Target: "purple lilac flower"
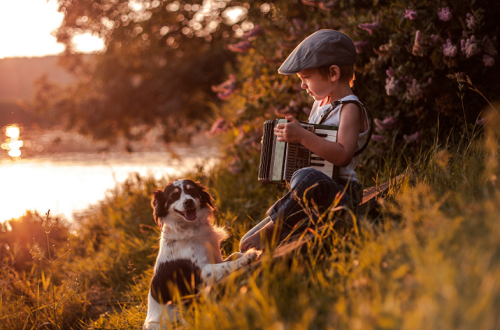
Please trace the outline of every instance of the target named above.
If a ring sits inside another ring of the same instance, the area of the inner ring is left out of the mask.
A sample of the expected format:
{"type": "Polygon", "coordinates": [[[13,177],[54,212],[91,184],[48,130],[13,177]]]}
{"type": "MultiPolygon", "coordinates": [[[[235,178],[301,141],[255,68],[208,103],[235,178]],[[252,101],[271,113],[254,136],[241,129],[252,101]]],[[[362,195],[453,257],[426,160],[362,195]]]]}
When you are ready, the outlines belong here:
{"type": "Polygon", "coordinates": [[[495,62],[494,58],[486,54],[484,54],[483,57],[483,61],[485,66],[494,66],[495,62]]]}
{"type": "Polygon", "coordinates": [[[329,11],[336,6],[337,2],[333,0],[328,2],[324,1],[321,1],[319,4],[319,8],[324,10],[329,11]]]}
{"type": "Polygon", "coordinates": [[[407,99],[411,100],[420,98],[422,95],[422,89],[420,83],[419,85],[416,79],[413,79],[411,83],[407,83],[407,90],[408,88],[406,95],[407,99]]]}
{"type": "Polygon", "coordinates": [[[223,132],[227,130],[227,126],[225,120],[222,118],[218,118],[213,124],[210,129],[207,133],[208,136],[214,136],[223,132]]]}
{"type": "Polygon", "coordinates": [[[449,7],[445,7],[438,11],[438,15],[439,19],[443,21],[447,21],[451,20],[453,16],[452,15],[449,7]]]}
{"type": "Polygon", "coordinates": [[[439,45],[444,43],[444,40],[438,35],[433,35],[433,33],[430,37],[431,41],[436,45],[439,45]]]}
{"type": "Polygon", "coordinates": [[[395,77],[396,71],[393,69],[395,68],[389,67],[388,71],[387,69],[386,72],[387,76],[390,78],[395,77]]]}
{"type": "Polygon", "coordinates": [[[386,84],[385,86],[386,92],[388,96],[395,95],[396,95],[399,90],[399,80],[394,77],[390,77],[392,78],[386,78],[386,84]]]}
{"type": "Polygon", "coordinates": [[[472,14],[468,13],[466,16],[466,22],[467,26],[470,30],[474,30],[477,26],[477,22],[475,18],[472,14]]]}
{"type": "Polygon", "coordinates": [[[248,51],[251,47],[251,45],[250,41],[246,40],[245,41],[241,41],[235,44],[232,44],[228,45],[228,49],[234,52],[244,53],[248,51]]]}
{"type": "Polygon", "coordinates": [[[321,1],[318,0],[301,0],[302,3],[309,6],[314,6],[319,2],[321,1]]]}
{"type": "Polygon", "coordinates": [[[377,118],[374,119],[375,127],[376,125],[375,130],[380,133],[384,132],[386,130],[390,130],[394,129],[397,122],[397,119],[393,118],[395,117],[389,116],[391,117],[387,117],[383,120],[381,120],[377,118]]]}
{"type": "Polygon", "coordinates": [[[443,52],[444,56],[453,57],[455,57],[457,54],[457,46],[456,46],[452,44],[450,39],[447,39],[446,43],[442,45],[443,49],[443,52]]]}
{"type": "Polygon", "coordinates": [[[413,20],[417,18],[418,16],[418,14],[414,11],[410,9],[405,9],[405,13],[404,18],[409,18],[407,19],[413,20]]]}
{"type": "Polygon", "coordinates": [[[236,79],[234,75],[230,74],[228,80],[224,82],[219,85],[212,85],[211,88],[213,92],[217,93],[217,95],[221,100],[225,100],[229,98],[231,94],[233,94],[236,90],[236,79]]]}
{"type": "Polygon", "coordinates": [[[466,58],[469,58],[479,53],[480,51],[479,47],[477,45],[474,35],[471,36],[471,37],[466,40],[461,39],[461,48],[462,52],[466,54],[466,58]]]}
{"type": "Polygon", "coordinates": [[[483,43],[483,48],[485,52],[491,56],[495,56],[498,54],[497,47],[497,38],[496,36],[491,39],[490,40],[488,36],[485,36],[482,41],[483,43]]]}
{"type": "Polygon", "coordinates": [[[379,24],[379,22],[374,22],[372,23],[361,23],[357,26],[360,28],[369,32],[370,35],[378,28],[379,24]]]}
{"type": "Polygon", "coordinates": [[[417,132],[411,135],[408,135],[404,134],[403,136],[404,140],[408,143],[412,143],[413,142],[418,141],[420,135],[418,131],[417,132]]]}
{"type": "Polygon", "coordinates": [[[431,76],[428,80],[428,83],[429,85],[432,84],[433,81],[431,76]]]}
{"type": "Polygon", "coordinates": [[[422,46],[422,44],[423,42],[421,33],[418,29],[416,32],[414,45],[413,48],[412,53],[413,51],[413,55],[418,56],[423,56],[424,54],[424,49],[422,46]]]}
{"type": "Polygon", "coordinates": [[[391,51],[391,50],[393,46],[392,40],[389,40],[389,42],[385,44],[380,45],[379,47],[379,51],[383,52],[387,52],[391,51]]]}
{"type": "Polygon", "coordinates": [[[261,30],[258,24],[255,24],[253,28],[249,31],[244,34],[241,38],[243,39],[241,40],[248,40],[248,39],[256,37],[261,34],[261,30]]]}
{"type": "Polygon", "coordinates": [[[354,42],[354,43],[356,50],[357,53],[362,53],[364,48],[368,43],[368,41],[358,41],[354,42]]]}
{"type": "Polygon", "coordinates": [[[302,110],[306,115],[310,115],[311,111],[311,108],[307,107],[303,107],[302,110]]]}
{"type": "Polygon", "coordinates": [[[371,137],[371,139],[377,142],[385,142],[387,139],[387,137],[382,135],[372,134],[371,137]]]}

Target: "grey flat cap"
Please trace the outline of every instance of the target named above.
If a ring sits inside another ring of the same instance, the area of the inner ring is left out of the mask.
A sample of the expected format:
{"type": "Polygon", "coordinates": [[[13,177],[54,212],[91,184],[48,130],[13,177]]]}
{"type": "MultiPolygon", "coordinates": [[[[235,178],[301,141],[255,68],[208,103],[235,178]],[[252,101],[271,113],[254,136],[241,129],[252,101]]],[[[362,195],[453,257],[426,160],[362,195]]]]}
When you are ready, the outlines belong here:
{"type": "Polygon", "coordinates": [[[326,29],[317,31],[308,37],[299,44],[288,57],[278,70],[279,74],[294,74],[306,69],[322,67],[328,65],[347,65],[356,63],[356,50],[354,44],[350,38],[339,31],[326,29]]]}

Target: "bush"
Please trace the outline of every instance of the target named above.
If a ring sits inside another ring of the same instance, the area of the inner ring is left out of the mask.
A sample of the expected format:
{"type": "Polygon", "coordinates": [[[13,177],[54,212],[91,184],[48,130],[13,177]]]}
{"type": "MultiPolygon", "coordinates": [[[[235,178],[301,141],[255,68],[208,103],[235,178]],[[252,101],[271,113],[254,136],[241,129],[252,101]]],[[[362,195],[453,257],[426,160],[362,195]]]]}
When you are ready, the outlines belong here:
{"type": "Polygon", "coordinates": [[[228,48],[240,52],[236,66],[228,70],[232,74],[227,82],[214,88],[227,103],[218,111],[219,118],[211,129],[212,135],[226,131],[227,154],[233,157],[235,163],[248,162],[255,166],[255,160],[247,155],[259,152],[262,125],[265,120],[291,114],[306,120],[313,101],[302,91],[297,77],[278,75],[277,69],[294,47],[310,34],[320,29],[337,29],[349,35],[355,43],[358,55],[354,93],[367,105],[375,119],[375,132],[369,150],[362,155],[365,177],[374,177],[383,162],[403,152],[407,159],[413,159],[419,152],[419,142],[429,148],[436,136],[446,137],[450,134],[459,139],[462,133],[469,134],[477,124],[484,122],[481,113],[487,103],[486,98],[494,100],[498,97],[500,74],[497,51],[497,19],[500,8],[494,1],[482,0],[468,4],[462,1],[443,2],[369,1],[327,2],[302,0],[304,1],[282,1],[273,3],[253,2],[247,17],[255,24],[254,29],[242,37],[242,41],[228,48]],[[457,85],[457,78],[466,81],[457,85]]]}

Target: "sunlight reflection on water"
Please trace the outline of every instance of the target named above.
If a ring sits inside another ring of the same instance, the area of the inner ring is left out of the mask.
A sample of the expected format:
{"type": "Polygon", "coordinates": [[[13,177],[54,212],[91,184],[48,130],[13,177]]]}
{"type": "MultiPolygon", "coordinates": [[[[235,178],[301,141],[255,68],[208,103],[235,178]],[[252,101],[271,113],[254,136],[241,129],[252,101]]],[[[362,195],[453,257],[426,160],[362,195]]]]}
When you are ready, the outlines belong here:
{"type": "Polygon", "coordinates": [[[74,153],[61,154],[51,157],[47,156],[15,161],[7,159],[0,160],[0,171],[2,178],[0,186],[0,222],[22,216],[26,210],[36,210],[43,214],[50,208],[52,214],[62,214],[68,219],[72,220],[72,213],[83,210],[90,204],[96,203],[104,198],[107,190],[115,187],[116,183],[122,182],[132,173],[137,173],[143,176],[153,176],[157,179],[168,176],[178,176],[188,171],[195,169],[197,165],[203,164],[205,169],[213,166],[216,162],[217,149],[205,147],[201,149],[185,148],[176,148],[175,151],[182,159],[173,159],[169,153],[163,152],[111,153],[102,154],[74,153]]]}

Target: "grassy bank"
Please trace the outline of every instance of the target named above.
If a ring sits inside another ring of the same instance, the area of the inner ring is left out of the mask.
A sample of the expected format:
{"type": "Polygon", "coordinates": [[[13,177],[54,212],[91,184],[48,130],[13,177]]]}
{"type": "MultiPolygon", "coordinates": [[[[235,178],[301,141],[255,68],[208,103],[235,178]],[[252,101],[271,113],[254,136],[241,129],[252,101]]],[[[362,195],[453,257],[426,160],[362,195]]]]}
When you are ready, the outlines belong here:
{"type": "MultiPolygon", "coordinates": [[[[404,184],[392,190],[380,207],[380,214],[368,219],[355,220],[356,227],[336,226],[327,234],[321,232],[305,254],[295,254],[282,261],[274,261],[263,255],[264,262],[251,270],[230,278],[222,285],[213,287],[182,312],[189,327],[200,329],[400,329],[498,329],[500,325],[500,233],[499,156],[498,116],[491,115],[484,135],[479,134],[472,142],[456,141],[437,141],[431,149],[423,151],[420,158],[414,162],[404,184]]],[[[108,198],[92,208],[72,226],[48,215],[29,213],[20,219],[1,225],[2,254],[0,322],[2,329],[139,329],[145,317],[148,286],[158,247],[158,229],[154,227],[150,204],[150,192],[173,178],[166,178],[162,181],[134,177],[114,190],[108,198]]],[[[216,214],[217,223],[227,226],[231,236],[223,245],[225,255],[235,250],[241,235],[263,216],[267,208],[283,192],[273,187],[259,185],[254,171],[246,169],[236,176],[222,167],[208,174],[192,173],[191,178],[202,181],[211,188],[219,210],[216,214]]],[[[395,160],[379,171],[379,182],[405,169],[394,169],[395,160]]]]}

